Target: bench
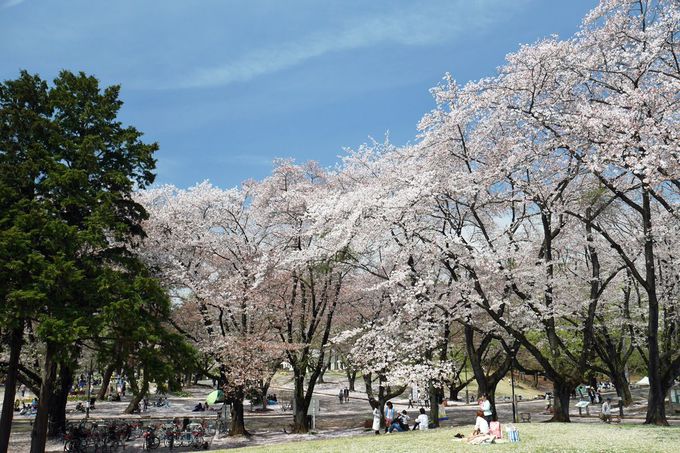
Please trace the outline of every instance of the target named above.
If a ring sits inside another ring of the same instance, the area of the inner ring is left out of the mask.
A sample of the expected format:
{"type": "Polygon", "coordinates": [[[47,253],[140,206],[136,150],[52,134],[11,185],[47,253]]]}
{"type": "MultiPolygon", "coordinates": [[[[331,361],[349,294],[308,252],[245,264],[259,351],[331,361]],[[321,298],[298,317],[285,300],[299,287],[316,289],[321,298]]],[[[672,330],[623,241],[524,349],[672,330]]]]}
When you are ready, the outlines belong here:
{"type": "Polygon", "coordinates": [[[527,412],[521,412],[520,414],[520,418],[521,422],[525,422],[530,423],[531,421],[531,413],[527,412]]]}

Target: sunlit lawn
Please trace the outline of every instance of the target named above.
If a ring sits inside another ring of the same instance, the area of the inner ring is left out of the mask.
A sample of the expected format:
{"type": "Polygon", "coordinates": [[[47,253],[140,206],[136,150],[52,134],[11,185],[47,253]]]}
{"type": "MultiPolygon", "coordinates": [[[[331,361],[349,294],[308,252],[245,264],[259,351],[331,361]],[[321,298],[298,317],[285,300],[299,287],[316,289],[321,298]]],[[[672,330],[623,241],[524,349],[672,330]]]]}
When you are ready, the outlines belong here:
{"type": "Polygon", "coordinates": [[[473,446],[455,441],[453,436],[458,432],[467,434],[472,430],[471,426],[434,430],[426,432],[410,432],[376,436],[371,434],[360,436],[318,440],[302,441],[239,449],[235,451],[260,452],[312,452],[316,453],[331,452],[445,452],[470,451],[501,452],[505,451],[522,452],[634,452],[638,453],[657,452],[680,452],[680,427],[665,428],[636,425],[608,425],[596,423],[552,424],[546,423],[518,424],[521,442],[473,446]]]}

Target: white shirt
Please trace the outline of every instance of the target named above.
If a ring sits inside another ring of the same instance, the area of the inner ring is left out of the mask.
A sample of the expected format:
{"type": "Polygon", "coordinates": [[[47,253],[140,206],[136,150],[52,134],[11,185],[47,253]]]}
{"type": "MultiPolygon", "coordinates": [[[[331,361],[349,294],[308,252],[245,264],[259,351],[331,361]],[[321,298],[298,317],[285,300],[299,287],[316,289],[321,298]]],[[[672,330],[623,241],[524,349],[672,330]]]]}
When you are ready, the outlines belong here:
{"type": "Polygon", "coordinates": [[[421,414],[417,417],[416,421],[419,423],[418,428],[420,430],[425,430],[429,429],[429,419],[427,415],[428,414],[421,414]]]}
{"type": "Polygon", "coordinates": [[[602,404],[602,408],[601,411],[603,415],[611,415],[611,406],[609,402],[606,402],[602,404]]]}
{"type": "Polygon", "coordinates": [[[482,417],[477,416],[476,419],[475,430],[480,430],[478,431],[482,434],[488,434],[490,429],[489,430],[489,425],[487,421],[482,417]]]}

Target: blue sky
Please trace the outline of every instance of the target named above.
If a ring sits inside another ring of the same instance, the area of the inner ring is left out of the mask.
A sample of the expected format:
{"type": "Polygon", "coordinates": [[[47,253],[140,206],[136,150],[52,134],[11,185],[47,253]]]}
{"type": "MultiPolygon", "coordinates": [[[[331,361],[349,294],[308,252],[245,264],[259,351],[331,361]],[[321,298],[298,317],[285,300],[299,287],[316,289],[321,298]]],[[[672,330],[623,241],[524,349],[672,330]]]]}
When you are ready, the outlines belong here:
{"type": "Polygon", "coordinates": [[[428,90],[448,71],[460,82],[493,75],[507,53],[553,33],[565,38],[577,31],[582,17],[596,4],[596,0],[435,0],[427,1],[335,0],[0,0],[0,79],[16,78],[21,68],[52,80],[61,68],[95,74],[104,84],[122,84],[122,120],[145,132],[147,141],[159,141],[157,182],[189,186],[206,179],[225,188],[249,178],[262,178],[270,172],[274,157],[292,157],[299,161],[313,159],[329,166],[335,164],[344,147],[355,147],[373,137],[381,141],[387,131],[397,145],[414,140],[418,119],[434,105],[428,90]]]}

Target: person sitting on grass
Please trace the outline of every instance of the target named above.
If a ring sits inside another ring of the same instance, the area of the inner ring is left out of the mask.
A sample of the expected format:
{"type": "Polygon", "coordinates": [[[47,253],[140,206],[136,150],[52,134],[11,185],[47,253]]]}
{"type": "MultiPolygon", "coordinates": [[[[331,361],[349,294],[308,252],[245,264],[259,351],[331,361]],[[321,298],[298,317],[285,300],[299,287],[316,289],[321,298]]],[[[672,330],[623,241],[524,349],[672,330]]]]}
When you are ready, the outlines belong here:
{"type": "Polygon", "coordinates": [[[388,429],[388,433],[391,433],[395,431],[399,432],[403,432],[404,430],[402,425],[400,421],[400,417],[398,415],[392,422],[388,429]]]}
{"type": "Polygon", "coordinates": [[[414,430],[418,429],[419,430],[425,430],[429,429],[429,419],[424,408],[420,407],[420,414],[416,419],[413,429],[414,430]]]}
{"type": "Polygon", "coordinates": [[[496,438],[495,435],[490,434],[489,424],[485,418],[484,410],[483,412],[481,409],[476,412],[476,420],[475,427],[470,437],[465,440],[467,443],[471,444],[494,443],[496,438]]]}
{"type": "Polygon", "coordinates": [[[485,418],[483,410],[478,410],[476,413],[475,427],[471,435],[474,436],[481,434],[489,434],[490,429],[489,424],[485,418]]]}
{"type": "Polygon", "coordinates": [[[192,411],[195,412],[205,411],[205,409],[200,401],[193,409],[192,411]]]}
{"type": "Polygon", "coordinates": [[[406,410],[403,410],[399,417],[399,421],[404,431],[408,431],[409,430],[409,426],[410,418],[408,415],[406,410]]]}

